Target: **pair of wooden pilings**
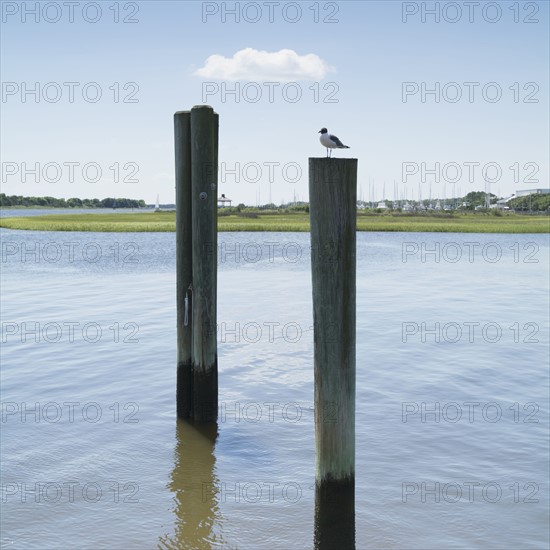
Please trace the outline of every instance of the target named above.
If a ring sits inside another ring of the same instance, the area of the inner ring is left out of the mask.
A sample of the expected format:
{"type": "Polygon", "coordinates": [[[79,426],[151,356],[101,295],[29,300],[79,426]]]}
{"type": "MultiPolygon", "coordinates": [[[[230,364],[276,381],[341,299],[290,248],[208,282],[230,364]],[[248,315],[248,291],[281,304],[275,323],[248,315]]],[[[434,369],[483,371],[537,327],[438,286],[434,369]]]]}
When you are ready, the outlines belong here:
{"type": "MultiPolygon", "coordinates": [[[[356,293],[356,237],[357,159],[309,158],[309,184],[314,333],[314,387],[316,459],[315,547],[319,549],[347,549],[355,547],[355,517],[354,508],[355,472],[356,293]]],[[[217,421],[218,400],[217,345],[216,341],[218,116],[208,105],[175,114],[176,195],[177,311],[177,416],[203,423],[217,421]]]]}
{"type": "Polygon", "coordinates": [[[177,414],[180,418],[190,419],[200,422],[213,422],[217,421],[218,401],[217,337],[217,209],[218,149],[218,116],[210,106],[195,106],[191,111],[182,111],[174,114],[176,174],[176,243],[177,285],[177,414]]]}

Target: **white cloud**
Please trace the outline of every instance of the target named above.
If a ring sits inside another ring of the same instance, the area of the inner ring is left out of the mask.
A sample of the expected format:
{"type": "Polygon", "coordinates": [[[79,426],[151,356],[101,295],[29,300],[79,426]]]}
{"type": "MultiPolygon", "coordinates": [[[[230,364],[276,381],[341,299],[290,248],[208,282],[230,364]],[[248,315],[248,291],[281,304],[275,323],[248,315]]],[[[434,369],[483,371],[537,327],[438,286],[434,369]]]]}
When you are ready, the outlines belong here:
{"type": "Polygon", "coordinates": [[[237,52],[230,58],[215,54],[208,57],[203,67],[197,70],[194,74],[202,77],[223,80],[235,81],[240,80],[294,81],[303,80],[322,80],[328,72],[333,72],[334,68],[327,65],[320,57],[315,54],[300,55],[293,50],[283,49],[277,52],[260,51],[252,48],[246,48],[237,52]]]}

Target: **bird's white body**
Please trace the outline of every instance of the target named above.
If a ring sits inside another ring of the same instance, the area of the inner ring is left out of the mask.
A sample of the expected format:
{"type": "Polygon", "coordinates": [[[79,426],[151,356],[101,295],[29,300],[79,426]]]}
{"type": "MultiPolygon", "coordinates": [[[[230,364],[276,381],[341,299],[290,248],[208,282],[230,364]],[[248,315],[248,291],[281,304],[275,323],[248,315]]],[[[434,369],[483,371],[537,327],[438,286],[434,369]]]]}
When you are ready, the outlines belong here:
{"type": "Polygon", "coordinates": [[[320,141],[321,143],[324,147],[334,149],[332,148],[337,148],[338,146],[331,138],[331,134],[325,133],[320,135],[320,141]]]}

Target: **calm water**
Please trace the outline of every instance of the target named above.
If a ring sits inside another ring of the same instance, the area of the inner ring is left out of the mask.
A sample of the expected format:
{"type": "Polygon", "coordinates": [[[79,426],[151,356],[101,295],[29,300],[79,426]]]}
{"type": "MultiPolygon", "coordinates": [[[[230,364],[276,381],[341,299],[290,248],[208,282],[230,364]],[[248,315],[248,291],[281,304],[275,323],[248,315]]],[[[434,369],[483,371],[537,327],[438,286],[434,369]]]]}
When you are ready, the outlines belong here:
{"type": "MultiPolygon", "coordinates": [[[[43,233],[2,230],[2,549],[94,548],[182,548],[301,549],[313,547],[314,509],[314,453],[311,277],[308,234],[248,233],[220,234],[218,322],[220,417],[216,434],[205,434],[175,420],[175,234],[43,233]]],[[[548,460],[549,244],[547,235],[515,235],[360,233],[358,237],[357,309],[357,421],[356,542],[360,549],[548,548],[548,460]]]]}

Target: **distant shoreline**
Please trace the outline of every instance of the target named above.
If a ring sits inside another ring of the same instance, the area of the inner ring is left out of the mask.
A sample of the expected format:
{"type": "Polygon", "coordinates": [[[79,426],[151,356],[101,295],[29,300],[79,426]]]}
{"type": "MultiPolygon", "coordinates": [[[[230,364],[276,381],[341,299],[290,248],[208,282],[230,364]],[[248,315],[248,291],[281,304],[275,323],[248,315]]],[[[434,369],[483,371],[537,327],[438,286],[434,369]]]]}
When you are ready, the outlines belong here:
{"type": "MultiPolygon", "coordinates": [[[[442,214],[388,214],[367,213],[359,211],[357,215],[357,231],[475,233],[550,233],[550,215],[529,215],[506,213],[497,215],[492,213],[442,214]]],[[[86,213],[74,214],[55,214],[25,217],[0,218],[0,227],[17,230],[46,231],[113,232],[175,232],[175,211],[124,213],[99,213],[92,216],[86,213]]],[[[218,218],[218,231],[223,232],[249,231],[254,232],[309,232],[309,214],[305,212],[289,213],[268,213],[246,212],[227,215],[221,211],[218,218]]]]}
{"type": "MultiPolygon", "coordinates": [[[[145,211],[150,210],[154,210],[155,206],[153,205],[148,205],[144,207],[125,207],[115,208],[103,206],[78,206],[74,207],[62,206],[52,206],[30,205],[28,206],[18,205],[12,206],[1,206],[0,210],[51,210],[99,210],[103,209],[112,210],[141,210],[145,211]]],[[[167,204],[166,209],[175,209],[175,205],[171,206],[167,204]]],[[[161,210],[165,207],[161,206],[161,210]]]]}

